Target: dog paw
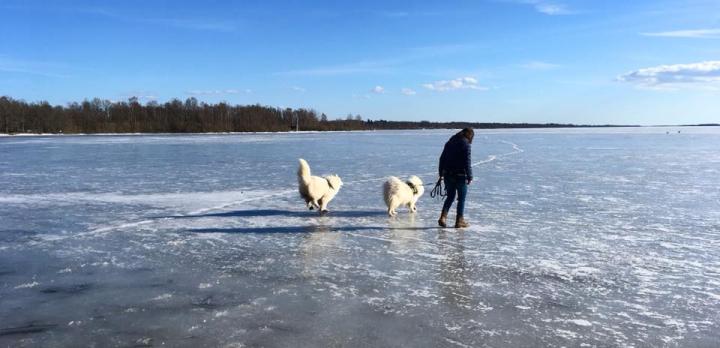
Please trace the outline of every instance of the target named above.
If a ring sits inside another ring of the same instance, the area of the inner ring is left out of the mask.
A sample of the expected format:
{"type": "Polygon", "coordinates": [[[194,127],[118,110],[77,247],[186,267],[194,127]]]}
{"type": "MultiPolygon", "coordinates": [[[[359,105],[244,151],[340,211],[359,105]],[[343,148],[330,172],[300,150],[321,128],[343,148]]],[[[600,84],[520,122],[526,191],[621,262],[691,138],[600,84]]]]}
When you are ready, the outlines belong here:
{"type": "Polygon", "coordinates": [[[315,207],[311,206],[310,205],[309,210],[314,210],[314,208],[315,207]]]}
{"type": "Polygon", "coordinates": [[[320,210],[320,215],[325,215],[329,213],[329,210],[322,210],[321,212],[320,210]]]}

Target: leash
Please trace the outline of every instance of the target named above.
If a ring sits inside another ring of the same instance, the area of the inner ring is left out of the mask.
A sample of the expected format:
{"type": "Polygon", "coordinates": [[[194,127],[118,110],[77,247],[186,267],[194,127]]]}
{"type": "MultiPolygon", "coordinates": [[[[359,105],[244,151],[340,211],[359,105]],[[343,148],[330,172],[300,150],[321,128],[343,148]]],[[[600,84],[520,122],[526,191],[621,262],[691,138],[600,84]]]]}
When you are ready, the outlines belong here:
{"type": "Polygon", "coordinates": [[[447,196],[447,189],[442,186],[442,178],[439,178],[430,193],[431,198],[439,197],[443,197],[447,196]]]}

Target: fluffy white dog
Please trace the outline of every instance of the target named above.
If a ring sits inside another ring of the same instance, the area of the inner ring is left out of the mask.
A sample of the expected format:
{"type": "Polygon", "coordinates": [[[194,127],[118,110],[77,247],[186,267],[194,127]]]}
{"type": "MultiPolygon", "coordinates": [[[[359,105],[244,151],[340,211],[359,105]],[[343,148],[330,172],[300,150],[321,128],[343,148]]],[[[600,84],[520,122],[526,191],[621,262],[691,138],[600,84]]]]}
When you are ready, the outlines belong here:
{"type": "Polygon", "coordinates": [[[308,163],[303,159],[299,159],[300,164],[297,173],[300,195],[305,201],[309,209],[318,208],[321,214],[327,213],[327,204],[333,199],[340,189],[343,184],[339,176],[335,175],[331,175],[324,177],[312,176],[308,163]]]}
{"type": "Polygon", "coordinates": [[[393,217],[397,214],[396,210],[398,207],[407,205],[410,211],[413,213],[417,211],[416,203],[419,198],[423,195],[424,191],[423,182],[415,175],[409,177],[405,183],[393,175],[384,183],[383,188],[384,200],[388,208],[388,214],[393,217]]]}

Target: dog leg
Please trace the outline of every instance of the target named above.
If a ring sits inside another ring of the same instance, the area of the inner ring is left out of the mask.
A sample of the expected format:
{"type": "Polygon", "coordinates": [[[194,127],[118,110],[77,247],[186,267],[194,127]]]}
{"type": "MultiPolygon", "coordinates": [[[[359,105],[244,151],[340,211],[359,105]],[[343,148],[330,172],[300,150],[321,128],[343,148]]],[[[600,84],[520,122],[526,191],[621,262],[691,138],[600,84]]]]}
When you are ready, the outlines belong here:
{"type": "Polygon", "coordinates": [[[325,200],[321,199],[319,201],[320,204],[319,209],[322,215],[326,214],[328,212],[327,207],[327,203],[325,200]]]}
{"type": "Polygon", "coordinates": [[[393,217],[398,214],[397,213],[396,210],[398,207],[397,201],[393,199],[392,198],[388,206],[388,213],[390,217],[393,217]]]}

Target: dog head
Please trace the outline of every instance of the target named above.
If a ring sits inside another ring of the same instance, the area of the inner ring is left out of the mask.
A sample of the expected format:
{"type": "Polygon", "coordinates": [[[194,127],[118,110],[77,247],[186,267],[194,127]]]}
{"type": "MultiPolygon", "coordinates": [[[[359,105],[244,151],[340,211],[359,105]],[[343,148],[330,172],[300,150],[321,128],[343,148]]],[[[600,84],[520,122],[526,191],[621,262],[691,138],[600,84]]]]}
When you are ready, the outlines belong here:
{"type": "Polygon", "coordinates": [[[418,197],[422,196],[424,192],[424,188],[422,180],[418,177],[414,175],[408,178],[407,183],[411,184],[415,189],[417,193],[414,193],[414,196],[418,197]]]}
{"type": "Polygon", "coordinates": [[[339,190],[343,184],[342,180],[341,179],[338,175],[330,175],[325,177],[325,178],[332,189],[336,191],[340,191],[339,190]]]}

